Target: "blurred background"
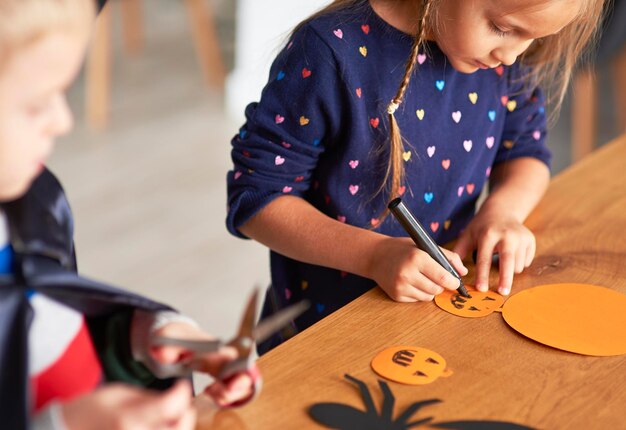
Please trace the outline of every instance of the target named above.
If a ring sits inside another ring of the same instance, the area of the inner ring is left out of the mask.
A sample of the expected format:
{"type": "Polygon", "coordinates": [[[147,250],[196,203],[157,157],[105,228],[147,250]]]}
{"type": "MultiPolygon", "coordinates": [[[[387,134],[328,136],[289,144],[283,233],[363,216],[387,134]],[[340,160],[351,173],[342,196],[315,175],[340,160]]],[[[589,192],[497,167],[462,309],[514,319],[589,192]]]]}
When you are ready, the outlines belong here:
{"type": "MultiPolygon", "coordinates": [[[[243,123],[243,107],[259,98],[272,61],[295,24],[328,2],[320,0],[110,0],[99,21],[85,69],[68,93],[76,124],[74,132],[62,139],[49,165],[63,182],[74,210],[79,269],[83,273],[170,303],[198,321],[209,331],[220,336],[231,336],[235,331],[245,298],[254,285],[269,285],[269,262],[266,250],[258,244],[231,237],[225,229],[226,203],[226,173],[230,168],[230,141],[243,123]]],[[[575,97],[568,96],[558,121],[552,128],[547,145],[554,151],[554,175],[578,157],[624,132],[624,110],[616,106],[626,102],[626,55],[622,46],[626,20],[623,11],[615,24],[613,48],[599,60],[595,78],[582,71],[573,85],[575,97]]],[[[624,1],[615,3],[623,9],[624,1]]]]}

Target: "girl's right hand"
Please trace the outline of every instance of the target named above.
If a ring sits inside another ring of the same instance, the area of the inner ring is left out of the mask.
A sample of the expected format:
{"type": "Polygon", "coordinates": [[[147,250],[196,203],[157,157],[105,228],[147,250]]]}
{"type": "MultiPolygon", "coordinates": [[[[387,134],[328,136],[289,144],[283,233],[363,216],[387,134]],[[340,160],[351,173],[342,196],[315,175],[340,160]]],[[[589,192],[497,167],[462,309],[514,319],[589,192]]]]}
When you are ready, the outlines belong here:
{"type": "Polygon", "coordinates": [[[194,429],[196,421],[196,411],[192,404],[192,394],[191,387],[188,381],[182,380],[165,392],[159,392],[117,383],[110,384],[62,405],[63,416],[66,426],[70,430],[106,429],[123,430],[162,429],[190,430],[194,429]]]}
{"type": "MultiPolygon", "coordinates": [[[[371,279],[375,280],[387,295],[394,300],[400,302],[432,301],[435,295],[440,294],[444,289],[455,290],[459,287],[459,280],[447,271],[425,252],[417,248],[412,240],[408,238],[395,238],[389,237],[382,240],[373,252],[370,262],[371,279]]],[[[466,275],[468,271],[457,254],[440,247],[446,257],[461,276],[466,275]]]]}

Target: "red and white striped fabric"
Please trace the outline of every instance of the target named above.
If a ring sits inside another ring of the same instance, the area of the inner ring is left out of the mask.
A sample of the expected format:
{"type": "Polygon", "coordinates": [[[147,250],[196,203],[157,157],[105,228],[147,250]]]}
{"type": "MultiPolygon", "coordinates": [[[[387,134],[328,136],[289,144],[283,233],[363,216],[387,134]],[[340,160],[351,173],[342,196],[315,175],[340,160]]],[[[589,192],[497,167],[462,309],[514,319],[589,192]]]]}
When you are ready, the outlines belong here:
{"type": "Polygon", "coordinates": [[[96,353],[83,315],[72,309],[40,294],[35,294],[30,297],[30,302],[34,310],[34,319],[29,332],[29,373],[33,397],[34,412],[38,412],[52,400],[63,401],[91,391],[97,387],[102,379],[102,369],[96,353]]]}

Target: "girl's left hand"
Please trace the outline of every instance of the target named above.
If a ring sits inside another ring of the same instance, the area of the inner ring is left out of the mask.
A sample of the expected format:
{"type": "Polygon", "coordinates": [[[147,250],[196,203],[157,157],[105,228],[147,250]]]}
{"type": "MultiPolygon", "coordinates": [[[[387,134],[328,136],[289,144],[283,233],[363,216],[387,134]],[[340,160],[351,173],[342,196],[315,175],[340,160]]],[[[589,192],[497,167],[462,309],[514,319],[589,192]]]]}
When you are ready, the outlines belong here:
{"type": "Polygon", "coordinates": [[[474,249],[477,250],[475,287],[480,291],[487,291],[489,287],[489,276],[493,253],[497,252],[499,256],[499,275],[498,292],[503,295],[508,295],[511,289],[514,273],[519,274],[532,263],[536,249],[535,237],[532,232],[516,219],[501,212],[480,211],[460,236],[453,250],[463,258],[474,249]]]}
{"type": "MultiPolygon", "coordinates": [[[[251,397],[254,391],[254,382],[248,374],[242,372],[224,382],[217,379],[205,389],[205,393],[209,395],[218,406],[223,407],[251,397]]],[[[216,377],[224,365],[237,358],[237,350],[230,346],[223,346],[217,351],[197,356],[200,360],[201,371],[216,377]]],[[[184,322],[173,322],[164,326],[155,332],[155,335],[175,338],[199,340],[210,340],[214,338],[197,327],[184,322]]],[[[154,359],[164,364],[173,364],[189,358],[194,353],[186,348],[170,345],[153,346],[150,352],[154,359]]]]}

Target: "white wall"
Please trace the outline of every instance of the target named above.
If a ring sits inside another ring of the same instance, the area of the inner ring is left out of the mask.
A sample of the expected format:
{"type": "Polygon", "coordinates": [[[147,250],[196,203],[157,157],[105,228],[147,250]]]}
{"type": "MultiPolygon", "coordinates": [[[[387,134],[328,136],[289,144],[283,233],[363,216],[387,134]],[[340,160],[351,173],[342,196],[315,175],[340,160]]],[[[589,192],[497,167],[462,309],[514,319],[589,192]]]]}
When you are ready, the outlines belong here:
{"type": "Polygon", "coordinates": [[[262,89],[267,81],[271,63],[284,44],[289,33],[299,22],[330,2],[328,0],[237,0],[235,46],[235,66],[233,72],[227,76],[225,90],[225,108],[227,113],[234,121],[244,123],[244,109],[250,102],[259,100],[262,89]]]}

